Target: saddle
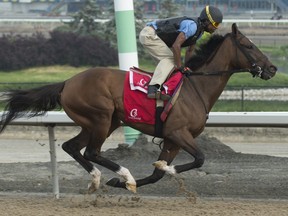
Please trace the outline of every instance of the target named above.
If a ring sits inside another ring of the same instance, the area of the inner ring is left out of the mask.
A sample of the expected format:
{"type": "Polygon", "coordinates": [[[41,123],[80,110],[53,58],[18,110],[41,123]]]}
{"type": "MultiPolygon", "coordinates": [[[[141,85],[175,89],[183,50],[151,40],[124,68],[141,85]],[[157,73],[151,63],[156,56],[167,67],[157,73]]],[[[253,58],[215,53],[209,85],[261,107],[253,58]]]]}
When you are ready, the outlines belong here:
{"type": "Polygon", "coordinates": [[[152,77],[152,73],[143,70],[136,67],[131,67],[126,74],[125,82],[124,87],[124,106],[125,122],[144,123],[148,124],[155,125],[155,136],[162,137],[162,127],[171,109],[175,103],[178,97],[183,81],[183,74],[180,72],[176,72],[171,74],[163,85],[162,92],[163,94],[167,94],[171,96],[170,101],[165,101],[153,99],[148,99],[147,96],[148,85],[152,77]]]}

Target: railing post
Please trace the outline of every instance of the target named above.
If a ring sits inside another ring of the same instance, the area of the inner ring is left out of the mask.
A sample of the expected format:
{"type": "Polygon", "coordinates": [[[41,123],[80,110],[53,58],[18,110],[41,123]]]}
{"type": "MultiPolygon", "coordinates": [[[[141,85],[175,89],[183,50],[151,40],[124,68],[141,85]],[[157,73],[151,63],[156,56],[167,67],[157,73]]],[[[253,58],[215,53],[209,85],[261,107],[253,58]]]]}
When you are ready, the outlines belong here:
{"type": "Polygon", "coordinates": [[[54,128],[55,124],[48,124],[49,141],[50,149],[50,155],[52,171],[53,190],[53,194],[56,199],[59,199],[59,180],[58,175],[57,158],[55,145],[55,141],[54,128]]]}
{"type": "Polygon", "coordinates": [[[244,111],[244,88],[242,85],[241,90],[241,111],[244,111]]]}

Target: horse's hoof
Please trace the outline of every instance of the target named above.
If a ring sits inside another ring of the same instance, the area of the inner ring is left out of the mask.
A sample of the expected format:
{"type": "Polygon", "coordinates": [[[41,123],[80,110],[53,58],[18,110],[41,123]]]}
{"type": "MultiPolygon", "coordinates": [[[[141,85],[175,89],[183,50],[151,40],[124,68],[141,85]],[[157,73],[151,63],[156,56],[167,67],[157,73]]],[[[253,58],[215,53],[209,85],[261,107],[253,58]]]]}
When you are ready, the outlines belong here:
{"type": "Polygon", "coordinates": [[[110,186],[115,187],[120,183],[120,179],[118,178],[112,178],[106,182],[106,185],[110,186]]]}
{"type": "Polygon", "coordinates": [[[130,191],[134,193],[136,193],[137,192],[136,187],[137,189],[136,185],[132,184],[126,183],[126,188],[130,191]]]}
{"type": "Polygon", "coordinates": [[[89,184],[88,187],[88,194],[91,194],[95,192],[95,190],[96,192],[99,187],[99,184],[98,186],[94,183],[93,182],[89,184]]]}

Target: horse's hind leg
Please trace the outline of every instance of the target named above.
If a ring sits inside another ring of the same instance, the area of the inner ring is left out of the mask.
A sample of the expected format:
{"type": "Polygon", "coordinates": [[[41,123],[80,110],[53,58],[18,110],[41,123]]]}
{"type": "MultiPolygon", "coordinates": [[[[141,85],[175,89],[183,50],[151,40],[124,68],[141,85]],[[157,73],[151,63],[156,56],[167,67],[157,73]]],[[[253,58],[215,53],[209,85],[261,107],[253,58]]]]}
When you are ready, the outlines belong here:
{"type": "MultiPolygon", "coordinates": [[[[165,161],[167,166],[172,162],[179,151],[179,147],[170,141],[166,139],[164,139],[164,145],[162,150],[158,158],[158,161],[165,161]]],[[[143,186],[145,185],[154,183],[160,180],[164,175],[166,170],[164,171],[160,169],[156,166],[156,167],[151,175],[145,178],[136,180],[137,187],[143,186]]],[[[125,182],[121,182],[119,178],[113,178],[106,183],[107,185],[115,187],[125,188],[125,182]]],[[[172,173],[172,168],[171,171],[172,173]]]]}
{"type": "Polygon", "coordinates": [[[91,193],[95,191],[99,188],[100,183],[101,173],[92,163],[86,160],[80,152],[80,150],[84,148],[88,144],[90,137],[90,135],[88,131],[84,129],[82,129],[80,133],[75,137],[64,143],[63,143],[62,147],[65,152],[66,152],[78,162],[88,173],[92,175],[92,182],[89,186],[89,192],[91,193]]]}
{"type": "MultiPolygon", "coordinates": [[[[124,184],[127,189],[135,193],[136,191],[136,183],[133,177],[128,169],[117,164],[105,158],[100,155],[100,152],[95,151],[95,149],[93,148],[87,148],[90,146],[87,146],[87,147],[84,154],[85,159],[96,163],[118,174],[124,178],[125,180],[125,184],[124,184]]],[[[91,139],[94,140],[96,139],[91,139]]]]}
{"type": "Polygon", "coordinates": [[[117,122],[112,119],[112,124],[110,127],[109,131],[107,131],[108,125],[108,121],[100,121],[96,124],[100,126],[95,126],[93,133],[91,133],[90,139],[88,144],[84,153],[84,157],[85,159],[96,163],[114,172],[115,172],[121,176],[125,179],[125,187],[129,190],[133,192],[136,192],[136,183],[133,177],[128,169],[117,164],[101,156],[100,148],[106,139],[107,135],[113,131],[113,127],[119,126],[120,122],[117,122]]]}

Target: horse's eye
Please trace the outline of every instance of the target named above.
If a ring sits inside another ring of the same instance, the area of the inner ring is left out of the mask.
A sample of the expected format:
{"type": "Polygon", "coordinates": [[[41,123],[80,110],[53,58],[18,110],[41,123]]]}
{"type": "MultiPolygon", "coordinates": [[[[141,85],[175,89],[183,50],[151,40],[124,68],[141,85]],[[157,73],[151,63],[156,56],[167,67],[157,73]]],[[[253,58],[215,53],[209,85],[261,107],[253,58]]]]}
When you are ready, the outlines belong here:
{"type": "Polygon", "coordinates": [[[248,49],[252,49],[253,47],[253,45],[252,44],[246,45],[247,44],[243,44],[241,45],[248,49]]]}

